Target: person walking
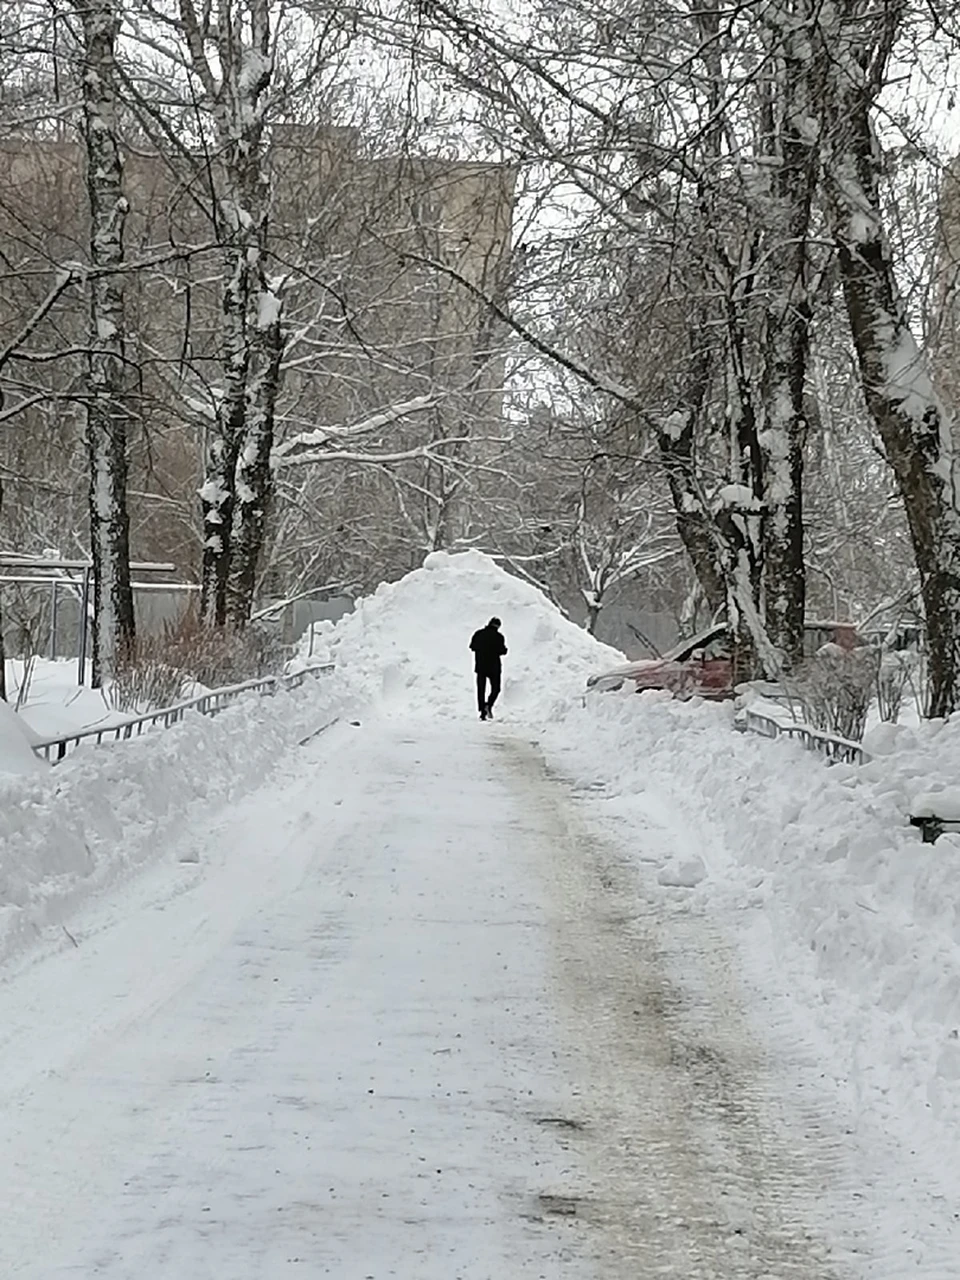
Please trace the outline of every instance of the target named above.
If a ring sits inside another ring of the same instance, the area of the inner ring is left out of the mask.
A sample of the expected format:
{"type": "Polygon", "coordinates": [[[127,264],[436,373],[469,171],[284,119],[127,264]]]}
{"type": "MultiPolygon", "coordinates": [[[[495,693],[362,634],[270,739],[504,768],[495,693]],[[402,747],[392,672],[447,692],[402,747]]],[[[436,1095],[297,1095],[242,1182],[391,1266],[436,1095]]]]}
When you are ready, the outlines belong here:
{"type": "Polygon", "coordinates": [[[507,647],[500,631],[501,623],[499,618],[493,616],[485,626],[474,633],[470,642],[470,648],[474,654],[478,704],[480,720],[492,719],[492,709],[501,690],[501,657],[507,654],[507,647]]]}

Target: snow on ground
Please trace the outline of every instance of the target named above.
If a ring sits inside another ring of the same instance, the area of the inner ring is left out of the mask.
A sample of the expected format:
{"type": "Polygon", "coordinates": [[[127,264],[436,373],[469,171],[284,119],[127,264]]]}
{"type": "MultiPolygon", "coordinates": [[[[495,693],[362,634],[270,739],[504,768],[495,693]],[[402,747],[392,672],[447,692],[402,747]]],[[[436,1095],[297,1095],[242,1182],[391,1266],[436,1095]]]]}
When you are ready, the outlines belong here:
{"type": "MultiPolygon", "coordinates": [[[[526,743],[498,727],[392,717],[337,725],[286,759],[269,790],[254,793],[205,830],[200,864],[181,861],[183,845],[170,843],[170,862],[70,921],[74,942],[0,986],[0,1201],[5,1205],[0,1274],[19,1280],[98,1275],[109,1280],[261,1280],[289,1275],[411,1280],[627,1280],[654,1275],[671,1280],[858,1279],[857,1254],[889,1245],[890,1228],[864,1230],[858,1171],[844,1155],[842,1134],[808,1094],[788,1099],[789,1139],[766,1111],[772,1065],[744,1020],[711,937],[660,925],[656,904],[638,896],[633,867],[616,852],[598,846],[577,822],[566,793],[526,743]],[[824,1233],[832,1204],[843,1224],[824,1233]],[[679,968],[691,982],[681,991],[672,985],[679,968]],[[676,948],[669,982],[663,953],[676,948]]],[[[647,847],[675,833],[651,827],[647,847]]],[[[870,1275],[901,1280],[895,1265],[870,1275]]]]}
{"type": "MultiPolygon", "coordinates": [[[[77,684],[77,664],[75,660],[61,660],[35,659],[26,695],[19,710],[21,716],[40,738],[48,738],[121,723],[130,718],[127,714],[110,709],[102,691],[77,684]]],[[[23,661],[7,660],[7,680],[8,698],[13,702],[17,701],[23,674],[23,661]]]]}
{"type": "MultiPolygon", "coordinates": [[[[544,726],[542,745],[575,779],[598,779],[605,827],[626,840],[652,794],[699,836],[704,871],[690,900],[692,909],[736,911],[743,963],[759,986],[789,994],[797,1016],[820,1041],[823,1073],[843,1092],[852,1092],[862,1122],[899,1134],[906,1150],[919,1153],[932,1184],[954,1199],[959,1189],[954,1171],[960,1134],[960,913],[955,902],[960,871],[960,837],[944,835],[935,846],[925,846],[907,821],[917,795],[960,775],[960,716],[944,724],[876,730],[869,746],[893,751],[863,766],[828,765],[794,743],[732,732],[732,709],[697,702],[678,703],[658,693],[597,695],[544,726]]],[[[684,883],[682,862],[669,858],[660,874],[661,884],[684,883]]]]}
{"type": "Polygon", "coordinates": [[[436,553],[427,556],[423,566],[396,583],[385,584],[337,623],[318,623],[314,629],[313,660],[336,662],[338,683],[364,697],[375,696],[383,708],[422,708],[434,715],[459,714],[475,708],[475,695],[470,676],[473,660],[468,648],[470,636],[492,616],[500,616],[509,653],[505,661],[503,690],[498,707],[504,713],[537,714],[582,695],[587,675],[598,665],[622,662],[624,655],[598,642],[552,607],[537,589],[498,568],[488,557],[473,551],[456,554],[436,553]]]}
{"type": "MultiPolygon", "coordinates": [[[[240,700],[212,718],[190,713],[172,728],[124,742],[82,747],[52,769],[39,761],[29,777],[0,772],[0,958],[31,941],[47,926],[58,926],[78,903],[129,874],[130,870],[163,854],[171,840],[197,824],[196,842],[203,845],[203,817],[266,781],[276,762],[302,738],[342,712],[344,701],[335,699],[328,682],[321,675],[307,680],[299,689],[240,700]]],[[[0,701],[0,732],[14,713],[0,701]]]]}
{"type": "Polygon", "coordinates": [[[0,780],[4,774],[11,775],[40,772],[45,766],[33,751],[33,742],[37,739],[27,722],[7,703],[0,699],[0,780]]]}
{"type": "MultiPolygon", "coordinates": [[[[586,675],[622,661],[483,555],[434,555],[400,583],[385,585],[338,624],[316,627],[312,658],[336,662],[332,677],[134,742],[85,752],[36,777],[0,777],[0,953],[60,920],[106,939],[35,966],[29,991],[0,1013],[14,1058],[36,1029],[34,1014],[75,968],[97,1033],[84,1050],[82,1027],[27,1062],[55,1079],[0,1142],[30,1173],[32,1121],[50,1145],[36,1169],[38,1221],[54,1209],[63,1125],[87,1086],[95,1116],[120,1096],[106,1132],[130,1165],[102,1153],[84,1186],[108,1215],[86,1224],[83,1191],[60,1266],[0,1267],[12,1275],[103,1274],[273,1276],[302,1261],[308,1275],[433,1277],[425,1255],[439,1243],[439,1276],[744,1276],[951,1280],[959,1254],[956,1157],[960,1136],[960,912],[954,905],[960,838],[924,847],[905,820],[918,794],[950,790],[960,770],[960,723],[873,730],[869,766],[828,766],[795,744],[735,734],[729,708],[626,693],[583,696],[586,675]],[[509,646],[498,724],[476,722],[469,635],[497,613],[509,646]],[[77,914],[82,900],[151,861],[163,920],[127,915],[119,888],[110,925],[77,914]],[[123,973],[142,937],[147,956],[99,1040],[105,972],[123,973]],[[599,1231],[590,1243],[577,1219],[565,1244],[539,1228],[569,1194],[599,1231]],[[537,1141],[520,1115],[524,1087],[548,1121],[552,1088],[563,1149],[537,1141]],[[534,787],[527,752],[535,741],[548,770],[534,787]],[[57,1085],[59,1054],[87,1065],[57,1085]],[[403,1133],[430,1132],[429,1155],[403,1133]],[[459,1045],[453,1026],[463,1015],[471,1032],[459,1045]],[[296,745],[339,714],[330,733],[296,745]],[[262,1210],[289,1215],[272,1231],[262,1210]],[[267,1165],[283,1177],[271,1193],[267,1165]],[[657,1106],[637,1110],[647,1089],[657,1106]]],[[[83,1166],[96,1123],[70,1130],[69,1167],[83,1166]]],[[[31,1214],[18,1221],[11,1257],[32,1238],[31,1214]]]]}

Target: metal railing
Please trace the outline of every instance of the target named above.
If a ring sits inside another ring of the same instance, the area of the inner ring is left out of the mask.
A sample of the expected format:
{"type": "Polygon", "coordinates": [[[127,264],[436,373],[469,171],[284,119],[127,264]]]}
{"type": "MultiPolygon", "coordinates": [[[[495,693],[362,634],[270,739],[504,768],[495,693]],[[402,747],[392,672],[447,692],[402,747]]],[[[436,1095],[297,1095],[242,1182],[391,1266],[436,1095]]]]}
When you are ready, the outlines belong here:
{"type": "Polygon", "coordinates": [[[743,708],[737,713],[734,723],[739,730],[754,732],[770,738],[786,737],[798,740],[808,749],[816,751],[833,761],[861,764],[868,763],[871,758],[860,743],[827,734],[802,723],[784,723],[749,708],[743,708]]]}
{"type": "Polygon", "coordinates": [[[33,751],[54,765],[82,742],[91,741],[98,745],[111,741],[123,741],[140,736],[149,729],[158,726],[167,728],[183,719],[187,712],[195,711],[202,715],[214,715],[245,693],[271,694],[282,688],[295,688],[303,684],[306,678],[334,670],[332,663],[312,665],[290,675],[264,677],[209,691],[197,697],[109,726],[85,729],[74,733],[33,742],[33,751]]]}

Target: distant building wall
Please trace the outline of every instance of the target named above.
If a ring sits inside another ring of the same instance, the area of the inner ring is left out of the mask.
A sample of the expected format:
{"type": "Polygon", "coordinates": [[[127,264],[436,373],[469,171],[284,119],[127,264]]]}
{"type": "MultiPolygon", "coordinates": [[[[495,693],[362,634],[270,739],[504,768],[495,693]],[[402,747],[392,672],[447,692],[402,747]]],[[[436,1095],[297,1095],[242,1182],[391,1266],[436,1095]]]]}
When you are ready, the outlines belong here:
{"type": "MultiPolygon", "coordinates": [[[[281,260],[297,262],[284,294],[292,341],[278,412],[278,440],[306,429],[355,424],[391,404],[440,391],[436,405],[390,428],[391,448],[404,449],[428,436],[471,437],[449,451],[461,461],[482,453],[484,437],[498,437],[505,366],[503,342],[479,294],[495,293],[507,274],[516,172],[509,166],[365,153],[356,129],[275,127],[270,156],[275,182],[269,237],[281,260]]],[[[198,561],[197,512],[202,424],[177,398],[177,387],[217,385],[221,342],[220,261],[204,206],[209,184],[202,157],[158,155],[139,138],[126,150],[125,185],[130,205],[124,240],[131,261],[153,256],[158,246],[211,244],[206,252],[127,277],[125,303],[132,361],[137,363],[138,426],[130,431],[130,507],[134,555],[170,561],[187,577],[198,561]]],[[[82,154],[77,142],[7,136],[0,143],[4,198],[0,205],[0,239],[14,247],[0,301],[0,345],[19,331],[47,293],[54,265],[88,256],[82,154]]],[[[82,416],[75,396],[65,394],[49,406],[36,406],[18,417],[18,431],[0,432],[0,461],[15,478],[8,482],[3,522],[8,542],[31,551],[85,537],[86,513],[82,416]],[[17,511],[30,512],[19,529],[13,524],[17,511]]],[[[322,513],[304,536],[305,519],[297,514],[302,554],[271,557],[278,518],[270,523],[263,590],[280,595],[317,562],[317,530],[334,530],[355,512],[392,500],[389,480],[368,470],[345,477],[334,492],[326,473],[306,480],[302,510],[322,513]]],[[[36,337],[38,346],[81,348],[88,318],[81,290],[68,290],[36,337]]],[[[84,372],[79,354],[48,367],[46,375],[72,393],[84,372]]],[[[342,566],[332,537],[328,563],[316,565],[317,582],[356,579],[355,565],[342,566]]],[[[410,534],[402,530],[381,557],[402,572],[410,534]]]]}

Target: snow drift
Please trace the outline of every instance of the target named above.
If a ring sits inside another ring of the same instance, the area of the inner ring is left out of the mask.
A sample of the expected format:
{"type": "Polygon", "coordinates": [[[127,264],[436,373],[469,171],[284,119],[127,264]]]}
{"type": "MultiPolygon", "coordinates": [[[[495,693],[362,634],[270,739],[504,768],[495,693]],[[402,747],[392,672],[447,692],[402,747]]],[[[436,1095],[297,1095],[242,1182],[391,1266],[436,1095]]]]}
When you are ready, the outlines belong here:
{"type": "Polygon", "coordinates": [[[360,697],[374,697],[383,707],[448,715],[473,715],[475,702],[469,637],[493,615],[499,616],[509,652],[504,662],[504,684],[497,710],[505,715],[538,717],[559,701],[562,706],[582,695],[587,675],[599,668],[623,662],[625,656],[597,641],[568,619],[536,588],[504,571],[489,557],[475,551],[429,554],[422,567],[359,601],[354,612],[335,623],[318,623],[314,630],[314,660],[330,660],[336,663],[338,683],[360,697]]]}
{"type": "Polygon", "coordinates": [[[37,757],[32,748],[32,743],[38,739],[29,726],[14,710],[8,703],[0,699],[0,779],[4,775],[20,775],[40,772],[47,768],[46,764],[37,757]]]}
{"type": "Polygon", "coordinates": [[[267,697],[247,696],[212,718],[190,713],[178,725],[121,743],[82,747],[53,769],[40,762],[28,777],[0,773],[0,958],[35,938],[44,925],[58,923],[71,908],[144,863],[174,849],[177,839],[227,802],[262,784],[288,749],[338,711],[329,681],[320,675],[297,688],[267,697]]]}
{"type": "Polygon", "coordinates": [[[960,775],[960,716],[917,728],[881,726],[868,745],[878,757],[865,766],[829,765],[795,743],[733,732],[731,708],[649,694],[600,694],[553,717],[541,739],[547,752],[573,779],[602,783],[608,822],[622,841],[639,794],[652,791],[673,817],[681,843],[701,850],[704,876],[683,878],[670,862],[657,876],[667,892],[679,884],[704,911],[734,913],[746,971],[787,991],[822,1035],[823,1066],[881,1113],[915,1135],[925,1131],[932,1151],[945,1134],[955,1143],[960,1127],[960,918],[956,890],[960,872],[960,836],[944,835],[935,846],[924,846],[907,820],[920,791],[952,797],[948,784],[960,775]]]}

